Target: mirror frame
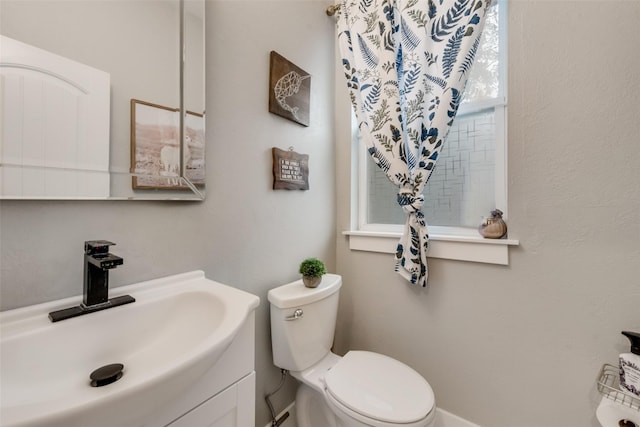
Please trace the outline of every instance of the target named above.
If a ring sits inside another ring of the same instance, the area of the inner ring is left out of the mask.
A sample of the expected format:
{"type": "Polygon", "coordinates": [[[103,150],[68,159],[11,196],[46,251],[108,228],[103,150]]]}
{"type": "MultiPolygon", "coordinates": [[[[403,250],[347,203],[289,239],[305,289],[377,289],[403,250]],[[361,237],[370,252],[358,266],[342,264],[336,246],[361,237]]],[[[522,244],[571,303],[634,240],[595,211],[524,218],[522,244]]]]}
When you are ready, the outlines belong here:
{"type": "MultiPolygon", "coordinates": [[[[204,192],[197,188],[195,184],[191,182],[187,176],[187,166],[185,160],[186,128],[186,119],[188,111],[185,107],[185,67],[188,49],[186,43],[186,17],[185,0],[180,0],[180,24],[179,28],[180,42],[180,53],[179,90],[180,130],[179,137],[181,142],[180,147],[180,176],[185,185],[187,185],[196,197],[200,200],[204,200],[205,196],[204,192]]],[[[201,0],[202,4],[203,42],[203,70],[202,82],[203,88],[203,106],[206,102],[205,93],[206,82],[204,65],[205,61],[205,50],[206,40],[204,36],[206,25],[204,13],[206,3],[205,0],[201,0]]],[[[202,115],[203,121],[207,118],[203,109],[202,115]]],[[[206,132],[205,134],[205,142],[206,140],[206,132]]]]}

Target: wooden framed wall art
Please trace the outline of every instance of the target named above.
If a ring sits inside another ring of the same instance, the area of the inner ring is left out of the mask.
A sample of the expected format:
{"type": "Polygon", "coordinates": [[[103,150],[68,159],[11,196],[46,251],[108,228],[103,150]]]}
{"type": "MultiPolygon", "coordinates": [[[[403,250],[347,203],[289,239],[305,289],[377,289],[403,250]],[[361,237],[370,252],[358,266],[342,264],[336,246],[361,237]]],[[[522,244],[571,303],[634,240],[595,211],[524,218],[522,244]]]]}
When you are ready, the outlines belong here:
{"type": "Polygon", "coordinates": [[[133,178],[133,189],[170,189],[177,188],[179,184],[180,156],[179,140],[180,136],[179,127],[179,110],[143,101],[131,99],[131,157],[132,173],[137,174],[133,178]]]}
{"type": "Polygon", "coordinates": [[[308,177],[309,171],[309,156],[305,154],[300,154],[295,152],[291,149],[287,151],[272,147],[273,167],[273,190],[283,189],[288,190],[309,190],[309,185],[308,177]]]}
{"type": "Polygon", "coordinates": [[[271,50],[270,57],[269,109],[270,112],[305,126],[309,126],[310,108],[310,94],[311,76],[306,72],[276,52],[271,50]]]}
{"type": "MultiPolygon", "coordinates": [[[[189,188],[182,182],[181,173],[180,124],[180,110],[143,101],[131,99],[131,170],[135,175],[132,179],[133,189],[187,190],[189,188]]],[[[185,119],[185,142],[183,156],[186,177],[194,184],[200,186],[204,185],[205,174],[204,151],[204,116],[196,113],[187,112],[185,119]]]]}

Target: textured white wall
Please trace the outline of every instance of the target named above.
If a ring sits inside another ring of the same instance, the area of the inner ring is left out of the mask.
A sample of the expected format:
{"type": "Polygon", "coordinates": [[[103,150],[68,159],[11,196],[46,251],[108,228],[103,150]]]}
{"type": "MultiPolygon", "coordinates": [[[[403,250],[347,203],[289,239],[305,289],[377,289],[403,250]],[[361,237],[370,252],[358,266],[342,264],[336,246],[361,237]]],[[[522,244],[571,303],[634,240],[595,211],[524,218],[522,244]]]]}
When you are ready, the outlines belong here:
{"type": "MultiPolygon", "coordinates": [[[[105,238],[116,242],[113,252],[124,257],[124,265],[111,272],[112,285],[117,286],[194,269],[204,269],[208,277],[253,293],[262,299],[256,314],[257,425],[265,426],[270,418],[264,399],[264,393],[277,385],[280,373],[272,366],[267,295],[268,289],[298,278],[297,267],[302,258],[313,256],[326,260],[331,271],[335,266],[335,184],[333,130],[333,23],[324,13],[327,3],[316,1],[207,1],[207,199],[202,203],[123,201],[91,202],[0,201],[0,285],[2,310],[79,294],[82,290],[82,253],[84,240],[105,238]],[[311,125],[306,128],[268,112],[269,53],[276,50],[311,74],[311,125]],[[291,145],[299,152],[310,155],[310,191],[271,191],[271,149],[274,145],[286,150],[291,145]]],[[[276,396],[276,409],[280,410],[294,399],[295,382],[289,381],[285,390],[276,396]]]]}
{"type": "MultiPolygon", "coordinates": [[[[520,240],[521,246],[512,250],[509,267],[430,259],[430,286],[426,289],[411,287],[394,273],[391,255],[349,251],[346,237],[338,236],[337,271],[344,275],[336,350],[369,349],[392,355],[414,367],[428,379],[435,391],[437,403],[446,410],[486,427],[525,427],[598,426],[594,413],[599,400],[594,381],[602,362],[616,362],[617,354],[628,348],[622,329],[640,330],[640,150],[638,146],[640,131],[640,57],[637,53],[640,1],[541,1],[515,0],[509,2],[509,236],[520,240]]],[[[338,231],[349,228],[349,194],[347,185],[338,188],[338,231]]],[[[337,182],[348,183],[349,152],[342,136],[338,138],[337,182]]],[[[341,123],[337,131],[343,136],[347,130],[341,123]]]]}

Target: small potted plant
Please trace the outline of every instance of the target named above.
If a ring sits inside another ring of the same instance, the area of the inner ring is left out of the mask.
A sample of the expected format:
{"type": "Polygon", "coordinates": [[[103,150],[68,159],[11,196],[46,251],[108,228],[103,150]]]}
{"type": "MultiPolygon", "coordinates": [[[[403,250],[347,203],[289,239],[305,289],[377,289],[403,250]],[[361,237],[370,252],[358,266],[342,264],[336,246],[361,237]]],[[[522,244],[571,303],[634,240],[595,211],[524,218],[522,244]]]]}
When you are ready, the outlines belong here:
{"type": "Polygon", "coordinates": [[[317,287],[321,281],[322,275],[327,272],[325,266],[323,262],[315,258],[307,258],[300,264],[299,271],[302,275],[303,282],[306,287],[313,288],[317,287]]]}

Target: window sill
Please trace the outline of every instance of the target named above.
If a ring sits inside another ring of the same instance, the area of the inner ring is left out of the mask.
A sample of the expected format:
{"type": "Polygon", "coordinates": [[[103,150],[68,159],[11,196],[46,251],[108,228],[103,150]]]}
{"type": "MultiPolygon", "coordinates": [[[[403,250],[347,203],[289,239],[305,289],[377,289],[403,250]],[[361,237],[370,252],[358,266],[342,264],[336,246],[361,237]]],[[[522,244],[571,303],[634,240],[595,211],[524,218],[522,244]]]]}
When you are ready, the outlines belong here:
{"type": "MultiPolygon", "coordinates": [[[[519,241],[512,239],[484,239],[474,231],[469,230],[461,232],[442,234],[433,230],[429,235],[430,246],[428,254],[428,258],[436,258],[505,265],[509,265],[509,246],[519,246],[519,241]]],[[[345,231],[341,234],[349,236],[349,246],[351,250],[387,253],[395,253],[397,244],[403,233],[394,231],[345,231]]]]}

